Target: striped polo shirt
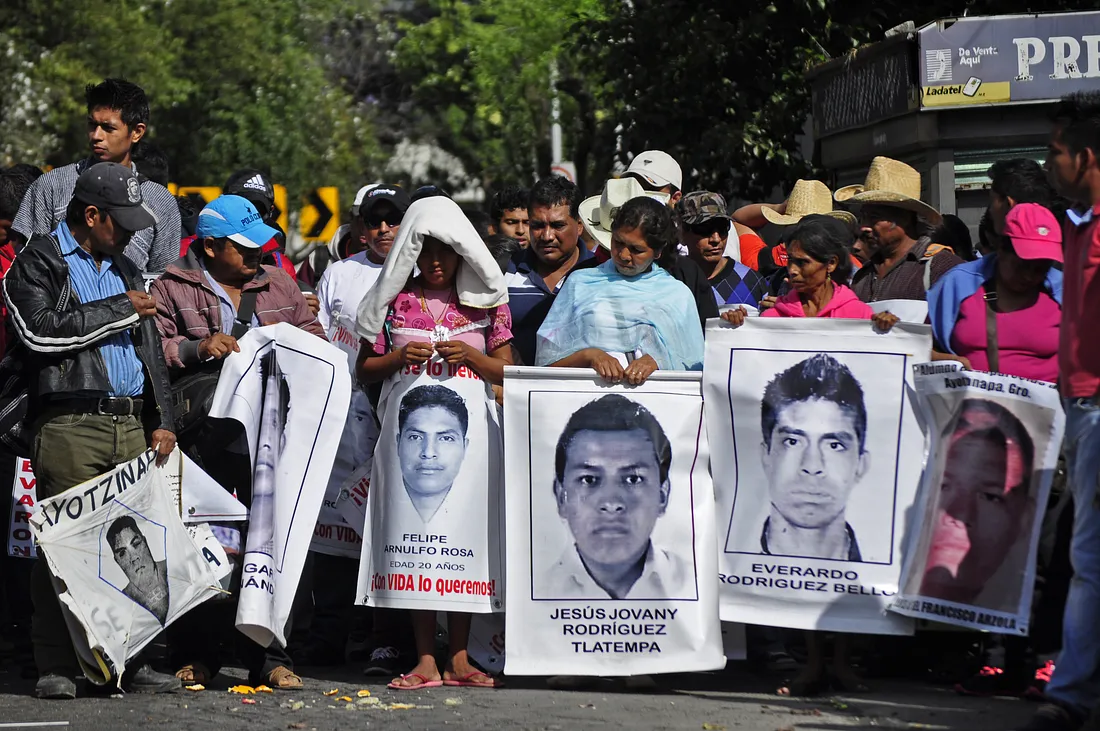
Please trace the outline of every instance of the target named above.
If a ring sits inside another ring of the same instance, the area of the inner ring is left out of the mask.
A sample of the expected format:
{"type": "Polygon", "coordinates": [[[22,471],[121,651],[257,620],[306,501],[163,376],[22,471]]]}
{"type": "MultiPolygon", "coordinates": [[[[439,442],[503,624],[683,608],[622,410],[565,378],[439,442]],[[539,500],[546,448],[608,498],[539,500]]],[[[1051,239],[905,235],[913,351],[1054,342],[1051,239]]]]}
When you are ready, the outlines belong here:
{"type": "MultiPolygon", "coordinates": [[[[104,258],[101,267],[97,266],[92,256],[78,245],[64,221],[56,229],[55,233],[69,272],[70,283],[79,301],[84,304],[126,293],[128,289],[125,279],[111,258],[104,258]]],[[[142,363],[138,357],[129,331],[123,331],[98,341],[93,347],[98,349],[104,361],[110,386],[109,397],[139,397],[144,392],[144,373],[142,363]]]]}
{"type": "MultiPolygon", "coordinates": [[[[552,293],[535,268],[536,256],[529,247],[518,254],[505,278],[509,294],[508,306],[512,316],[513,344],[525,365],[535,365],[537,334],[553,302],[557,290],[552,293]]],[[[582,243],[578,243],[578,264],[594,257],[582,243]]],[[[559,289],[564,278],[558,284],[559,289]]]]}
{"type": "MultiPolygon", "coordinates": [[[[181,228],[179,210],[176,200],[166,188],[152,181],[141,178],[141,189],[143,200],[155,216],[157,223],[152,227],[135,232],[124,254],[143,272],[159,273],[180,257],[181,228]]],[[[13,229],[28,241],[34,235],[45,235],[53,232],[64,219],[68,206],[72,199],[77,180],[82,172],[99,161],[91,157],[79,162],[54,169],[41,176],[31,185],[23,199],[12,225],[13,229]]],[[[131,168],[137,173],[136,165],[131,168]]]]}

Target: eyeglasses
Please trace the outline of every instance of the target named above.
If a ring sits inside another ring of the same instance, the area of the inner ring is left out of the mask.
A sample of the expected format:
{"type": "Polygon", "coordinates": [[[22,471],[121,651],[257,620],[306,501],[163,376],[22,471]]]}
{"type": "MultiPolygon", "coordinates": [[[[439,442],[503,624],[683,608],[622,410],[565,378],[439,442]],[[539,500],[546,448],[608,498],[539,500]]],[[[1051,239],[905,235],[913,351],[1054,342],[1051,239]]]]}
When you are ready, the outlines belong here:
{"type": "Polygon", "coordinates": [[[365,225],[370,229],[379,229],[383,222],[391,228],[399,226],[402,220],[402,214],[395,212],[383,215],[372,214],[364,218],[365,225]]]}
{"type": "Polygon", "coordinates": [[[730,222],[722,218],[715,218],[696,224],[689,224],[687,227],[692,234],[701,238],[710,238],[716,233],[722,237],[727,237],[730,229],[730,222]]]}

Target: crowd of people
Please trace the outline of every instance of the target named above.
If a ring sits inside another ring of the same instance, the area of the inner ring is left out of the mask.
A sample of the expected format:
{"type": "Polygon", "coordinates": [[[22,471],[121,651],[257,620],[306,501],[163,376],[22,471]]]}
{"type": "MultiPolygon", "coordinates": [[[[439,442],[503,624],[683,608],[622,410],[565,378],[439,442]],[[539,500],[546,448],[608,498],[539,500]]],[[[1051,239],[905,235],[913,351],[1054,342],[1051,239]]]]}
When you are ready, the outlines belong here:
{"type": "MultiPolygon", "coordinates": [[[[657,370],[701,370],[708,320],[736,328],[752,317],[863,318],[884,331],[912,314],[898,302],[927,303],[917,320],[931,324],[934,359],[1060,385],[1066,408],[1065,479],[1056,483],[1048,509],[1034,613],[1045,616],[1032,638],[983,639],[982,669],[957,681],[960,694],[1034,696],[1045,701],[1025,730],[1079,729],[1097,702],[1100,527],[1095,511],[1100,442],[1100,347],[1084,325],[1100,312],[1095,278],[1100,260],[1100,93],[1072,94],[1055,105],[1046,165],[1021,157],[991,167],[990,203],[974,246],[966,226],[921,200],[921,173],[900,160],[874,157],[863,183],[831,192],[820,180],[794,180],[785,202],[749,204],[732,211],[717,191],[691,190],[676,159],[662,151],[644,151],[590,198],[562,176],[496,191],[487,215],[465,211],[436,185],[411,191],[390,181],[366,185],[356,194],[346,226],[296,266],[287,256],[271,179],[257,168],[238,171],[225,182],[223,195],[196,212],[166,191],[167,167],[148,140],[149,104],[138,85],[112,78],[86,90],[89,157],[43,174],[28,164],[0,170],[0,274],[3,278],[2,370],[18,368],[26,387],[26,446],[41,498],[57,494],[153,447],[163,460],[179,444],[248,506],[251,471],[243,433],[203,419],[197,404],[208,398],[221,364],[250,328],[287,322],[343,349],[356,388],[338,457],[352,464],[368,456],[379,431],[374,411],[379,384],[402,369],[436,357],[472,369],[504,399],[504,367],[515,364],[591,369],[607,382],[641,384],[657,370]],[[362,318],[374,321],[375,340],[360,339],[362,318]],[[765,225],[780,233],[769,245],[760,234],[765,225]],[[482,292],[475,306],[457,293],[482,292]]],[[[255,682],[278,688],[302,687],[294,666],[357,663],[369,674],[393,676],[396,690],[450,683],[495,688],[500,680],[474,665],[467,652],[471,615],[451,614],[444,667],[437,665],[435,612],[355,608],[355,560],[311,552],[295,616],[312,618],[287,646],[262,647],[236,632],[224,601],[206,604],[167,629],[169,673],[145,660],[131,664],[122,686],[134,692],[170,692],[185,683],[206,683],[235,657],[255,682]]],[[[78,667],[46,564],[38,560],[24,586],[12,558],[5,563],[7,622],[25,624],[20,591],[34,598],[30,635],[40,698],[73,698],[78,667]]],[[[792,694],[865,687],[852,668],[850,637],[833,640],[833,670],[825,670],[826,637],[752,626],[749,635],[751,657],[782,673],[796,670],[792,655],[806,653],[802,670],[779,691],[792,694]]],[[[218,533],[228,552],[240,551],[240,532],[218,533]]],[[[432,510],[431,489],[417,509],[432,510]]],[[[446,443],[426,427],[416,433],[446,443]]]]}

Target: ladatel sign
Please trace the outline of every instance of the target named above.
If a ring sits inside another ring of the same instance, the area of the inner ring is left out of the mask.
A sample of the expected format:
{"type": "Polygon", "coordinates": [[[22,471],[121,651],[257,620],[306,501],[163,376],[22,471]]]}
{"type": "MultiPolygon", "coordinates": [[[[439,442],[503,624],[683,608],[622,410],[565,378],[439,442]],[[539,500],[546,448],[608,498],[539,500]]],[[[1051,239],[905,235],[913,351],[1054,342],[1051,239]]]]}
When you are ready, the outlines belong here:
{"type": "Polygon", "coordinates": [[[1071,92],[1100,89],[1100,10],[1075,13],[962,18],[938,21],[920,29],[918,34],[922,109],[941,109],[947,107],[1051,101],[1071,92]]]}

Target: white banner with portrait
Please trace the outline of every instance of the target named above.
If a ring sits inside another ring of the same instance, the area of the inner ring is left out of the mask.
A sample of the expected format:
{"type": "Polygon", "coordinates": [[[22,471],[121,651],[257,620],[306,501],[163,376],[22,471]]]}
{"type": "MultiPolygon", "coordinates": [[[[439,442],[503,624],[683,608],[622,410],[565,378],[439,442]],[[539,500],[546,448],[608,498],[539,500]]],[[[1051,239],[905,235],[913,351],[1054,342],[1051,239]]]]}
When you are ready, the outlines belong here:
{"type": "Polygon", "coordinates": [[[908,616],[993,632],[1026,636],[1028,632],[1040,531],[1061,447],[1065,419],[1056,385],[1010,376],[963,370],[958,362],[941,362],[915,365],[916,390],[930,445],[920,500],[916,510],[920,527],[910,541],[901,592],[889,609],[908,616]]]}
{"type": "Polygon", "coordinates": [[[360,533],[363,521],[349,522],[340,506],[341,499],[347,492],[352,477],[365,470],[368,476],[378,435],[378,428],[366,393],[356,387],[352,392],[350,405],[339,446],[315,529],[310,549],[323,554],[358,559],[362,551],[362,539],[360,533]]]}
{"type": "Polygon", "coordinates": [[[90,681],[101,684],[111,677],[120,677],[128,661],[177,618],[219,592],[216,561],[224,561],[224,554],[206,554],[193,542],[171,500],[162,469],[155,466],[156,453],[150,450],[113,470],[41,502],[30,523],[51,571],[78,655],[90,681]]]}
{"type": "Polygon", "coordinates": [[[501,520],[502,448],[498,408],[487,384],[467,366],[449,365],[436,356],[424,366],[409,366],[386,382],[378,410],[383,416],[369,484],[358,589],[359,602],[376,607],[489,613],[503,610],[501,520]]]}
{"type": "Polygon", "coordinates": [[[274,641],[285,647],[285,629],[330,476],[349,407],[351,388],[345,353],[324,340],[285,323],[253,329],[237,341],[241,352],[230,354],[224,362],[209,416],[235,419],[243,424],[253,467],[252,496],[243,563],[243,575],[236,621],[237,628],[263,647],[274,641]]]}
{"type": "Polygon", "coordinates": [[[698,373],[657,371],[642,386],[607,385],[589,369],[507,368],[505,384],[508,573],[506,673],[517,675],[581,675],[610,676],[715,670],[725,664],[717,601],[714,503],[698,373]]]}
{"type": "Polygon", "coordinates": [[[868,320],[783,318],[753,318],[737,329],[713,319],[707,327],[704,393],[718,511],[719,585],[722,620],[783,627],[877,634],[912,634],[913,622],[884,610],[898,590],[907,518],[917,492],[924,455],[924,441],[909,392],[912,363],[929,359],[931,340],[928,326],[900,323],[888,333],[878,333],[868,320]]]}

